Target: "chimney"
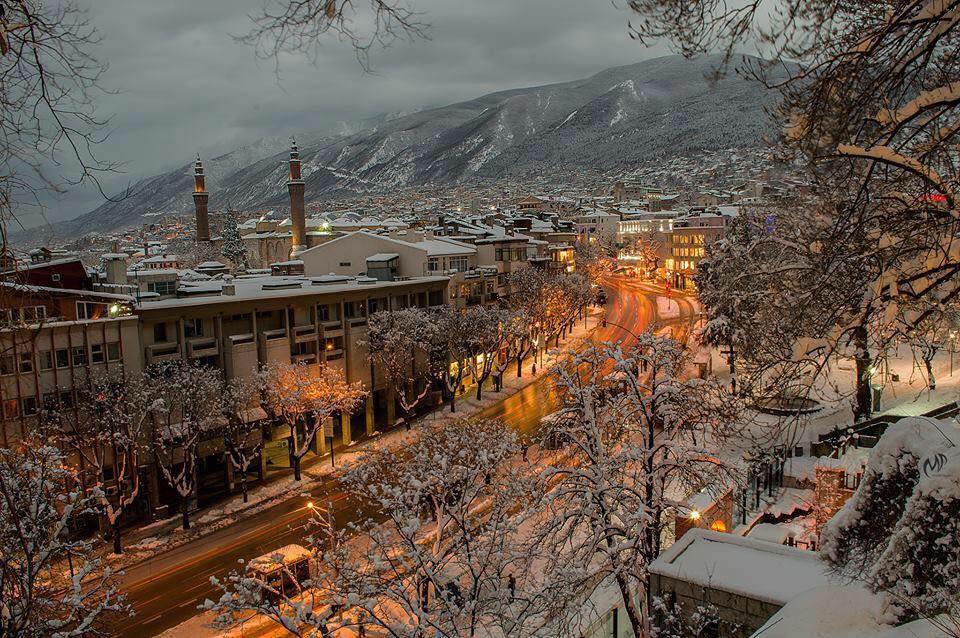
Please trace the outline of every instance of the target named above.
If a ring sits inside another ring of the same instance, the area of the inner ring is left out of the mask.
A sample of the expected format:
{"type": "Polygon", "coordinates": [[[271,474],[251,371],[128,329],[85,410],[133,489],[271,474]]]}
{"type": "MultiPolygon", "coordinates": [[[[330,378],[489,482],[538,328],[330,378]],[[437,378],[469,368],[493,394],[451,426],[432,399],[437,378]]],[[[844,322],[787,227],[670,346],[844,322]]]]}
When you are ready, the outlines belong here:
{"type": "Polygon", "coordinates": [[[296,257],[307,248],[306,242],[305,219],[305,184],[301,177],[301,167],[298,150],[295,140],[292,139],[289,164],[289,179],[287,184],[290,201],[290,211],[292,226],[292,246],[290,255],[291,259],[296,257]]]}
{"type": "Polygon", "coordinates": [[[201,161],[198,155],[195,167],[195,189],[193,196],[195,204],[196,226],[196,242],[210,242],[210,234],[208,216],[208,200],[209,196],[205,189],[205,178],[201,161]]]}
{"type": "Polygon", "coordinates": [[[104,266],[106,283],[114,285],[123,285],[127,284],[127,265],[126,260],[118,251],[104,256],[104,266]]]}
{"type": "Polygon", "coordinates": [[[221,294],[223,295],[232,296],[236,294],[236,289],[233,277],[230,275],[226,275],[223,277],[223,281],[221,294]]]}

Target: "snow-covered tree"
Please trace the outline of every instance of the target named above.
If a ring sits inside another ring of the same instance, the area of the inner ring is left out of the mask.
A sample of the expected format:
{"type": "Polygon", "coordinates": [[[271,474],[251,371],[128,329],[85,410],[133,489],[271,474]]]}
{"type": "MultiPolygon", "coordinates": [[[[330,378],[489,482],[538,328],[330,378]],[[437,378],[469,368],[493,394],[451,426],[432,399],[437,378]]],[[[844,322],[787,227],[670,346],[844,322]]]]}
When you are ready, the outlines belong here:
{"type": "Polygon", "coordinates": [[[960,294],[960,248],[956,243],[956,195],[960,173],[955,151],[960,122],[960,56],[956,55],[960,20],[952,3],[933,0],[871,4],[825,1],[786,0],[769,7],[757,2],[739,5],[716,0],[639,0],[630,3],[633,30],[640,39],[665,37],[686,55],[723,50],[741,71],[781,93],[777,114],[782,154],[805,164],[815,197],[801,204],[804,221],[812,222],[819,236],[789,248],[788,253],[810,256],[809,261],[791,258],[792,268],[782,271],[782,279],[801,281],[810,292],[826,286],[839,293],[834,307],[808,304],[805,293],[794,296],[793,304],[823,310],[834,327],[820,336],[852,354],[857,366],[857,419],[870,415],[869,368],[879,349],[875,341],[903,316],[903,307],[920,302],[927,308],[906,319],[913,326],[938,304],[954,302],[960,294]],[[751,45],[766,61],[735,56],[751,45]],[[820,276],[804,281],[804,271],[820,276]]]}
{"type": "Polygon", "coordinates": [[[233,266],[235,271],[245,271],[248,267],[248,255],[246,246],[240,233],[236,216],[234,211],[230,211],[224,220],[222,232],[222,238],[221,253],[233,266]]]}
{"type": "Polygon", "coordinates": [[[482,399],[482,386],[493,370],[495,363],[505,339],[504,323],[507,314],[497,309],[480,306],[474,306],[466,309],[463,315],[465,339],[464,344],[465,355],[464,360],[476,386],[476,400],[482,399]]]}
{"type": "Polygon", "coordinates": [[[432,370],[435,379],[441,386],[449,402],[451,412],[456,412],[456,396],[461,387],[463,378],[467,369],[467,359],[469,352],[468,342],[471,336],[465,315],[461,310],[451,306],[443,306],[433,314],[435,323],[431,336],[431,353],[430,358],[433,363],[432,370]]]}
{"type": "Polygon", "coordinates": [[[151,411],[153,428],[152,447],[154,458],[163,478],[177,493],[180,499],[182,526],[185,531],[190,526],[189,513],[190,498],[195,493],[197,477],[197,450],[201,441],[213,435],[222,418],[218,405],[221,389],[220,373],[214,369],[179,361],[154,367],[148,373],[147,390],[154,403],[151,411]]]}
{"type": "Polygon", "coordinates": [[[348,383],[339,369],[322,364],[315,365],[300,363],[295,364],[275,363],[267,366],[260,372],[260,385],[262,389],[263,407],[274,418],[288,426],[290,434],[290,452],[295,481],[301,480],[301,461],[313,444],[325,421],[338,413],[347,413],[354,409],[365,395],[360,382],[348,383]]]}
{"type": "Polygon", "coordinates": [[[398,400],[405,421],[408,427],[415,410],[429,392],[434,374],[431,358],[432,344],[435,338],[436,321],[430,312],[417,308],[409,308],[400,310],[376,312],[369,317],[366,345],[375,370],[382,374],[398,400]]]}
{"type": "Polygon", "coordinates": [[[208,604],[229,623],[229,613],[250,609],[270,616],[293,635],[334,635],[339,628],[400,638],[497,636],[503,638],[542,635],[566,635],[562,616],[568,608],[572,593],[543,580],[534,563],[534,556],[521,544],[524,506],[531,497],[522,478],[526,466],[518,463],[517,435],[497,421],[451,422],[424,427],[417,444],[400,450],[373,449],[343,477],[348,490],[372,506],[376,514],[350,527],[358,539],[344,543],[326,529],[311,538],[320,574],[286,606],[270,602],[261,583],[247,572],[231,577],[219,602],[208,604]]]}
{"type": "Polygon", "coordinates": [[[635,636],[650,635],[651,614],[647,567],[659,554],[669,512],[691,494],[703,490],[723,491],[734,473],[714,452],[727,432],[712,417],[716,410],[736,419],[736,409],[721,402],[711,409],[703,403],[729,399],[728,393],[705,393],[702,380],[681,380],[688,354],[678,342],[643,332],[634,351],[625,352],[617,345],[597,345],[573,356],[573,365],[556,369],[558,387],[563,396],[563,408],[548,420],[544,442],[563,445],[564,453],[544,459],[545,512],[533,542],[555,558],[554,567],[559,570],[579,570],[585,595],[606,577],[614,577],[635,636]]]}
{"type": "Polygon", "coordinates": [[[602,244],[598,242],[590,242],[578,241],[574,246],[574,262],[577,272],[582,274],[590,284],[598,284],[606,276],[612,273],[616,251],[615,246],[602,244]]]}
{"type": "Polygon", "coordinates": [[[527,319],[519,311],[501,310],[502,322],[501,329],[503,345],[502,355],[495,361],[493,374],[497,391],[502,390],[503,376],[512,362],[516,362],[516,372],[518,379],[522,373],[522,363],[531,346],[528,337],[527,319]]]}
{"type": "Polygon", "coordinates": [[[96,500],[85,497],[75,474],[60,451],[40,441],[28,440],[18,449],[0,449],[0,636],[32,638],[96,636],[109,617],[127,610],[109,568],[102,568],[89,543],[71,538],[70,521],[76,517],[96,512],[96,500]]]}
{"type": "Polygon", "coordinates": [[[932,390],[936,388],[936,380],[933,364],[936,355],[943,350],[954,347],[960,325],[960,307],[956,302],[944,304],[940,303],[929,309],[918,307],[911,308],[900,325],[904,338],[922,364],[926,373],[928,387],[932,390]],[[922,314],[921,319],[915,321],[911,318],[922,314]]]}
{"type": "Polygon", "coordinates": [[[42,415],[44,423],[65,446],[80,457],[87,477],[92,480],[91,493],[111,530],[114,554],[122,553],[121,532],[121,517],[138,498],[140,491],[140,469],[145,448],[149,448],[147,425],[151,409],[161,407],[148,394],[143,376],[126,376],[118,373],[96,376],[78,392],[76,413],[58,406],[47,406],[42,415]]]}
{"type": "Polygon", "coordinates": [[[853,495],[830,521],[824,531],[821,555],[839,574],[863,583],[873,591],[886,595],[904,620],[955,613],[960,607],[960,473],[960,438],[953,423],[921,417],[904,419],[890,426],[873,449],[861,482],[853,495]]]}
{"type": "Polygon", "coordinates": [[[240,475],[241,489],[244,503],[248,501],[248,493],[247,476],[253,463],[259,459],[262,447],[262,435],[258,421],[247,418],[252,408],[259,406],[262,390],[261,377],[235,377],[224,383],[220,394],[220,407],[224,420],[220,430],[230,463],[240,475]]]}

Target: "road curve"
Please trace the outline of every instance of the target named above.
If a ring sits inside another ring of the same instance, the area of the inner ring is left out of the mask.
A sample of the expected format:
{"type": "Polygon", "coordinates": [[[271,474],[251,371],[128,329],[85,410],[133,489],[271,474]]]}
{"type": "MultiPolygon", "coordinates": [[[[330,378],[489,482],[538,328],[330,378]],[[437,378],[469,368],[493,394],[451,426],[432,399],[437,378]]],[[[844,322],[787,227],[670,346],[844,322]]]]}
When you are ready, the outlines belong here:
{"type": "MultiPolygon", "coordinates": [[[[121,586],[135,612],[134,617],[121,619],[111,628],[115,634],[132,638],[154,636],[196,614],[199,602],[219,594],[209,583],[211,576],[221,576],[240,567],[239,562],[266,553],[284,545],[302,540],[302,528],[308,514],[303,499],[295,498],[273,506],[215,532],[128,568],[121,586]]],[[[632,341],[634,336],[657,320],[655,289],[625,278],[615,277],[606,282],[611,293],[607,309],[608,326],[597,330],[592,338],[596,341],[632,341]]],[[[499,418],[525,436],[533,434],[542,417],[556,410],[556,398],[549,378],[545,376],[513,395],[485,410],[480,416],[499,418]]],[[[326,480],[310,490],[311,500],[320,503],[332,503],[337,522],[347,522],[371,513],[360,503],[342,493],[333,480],[326,480]]]]}

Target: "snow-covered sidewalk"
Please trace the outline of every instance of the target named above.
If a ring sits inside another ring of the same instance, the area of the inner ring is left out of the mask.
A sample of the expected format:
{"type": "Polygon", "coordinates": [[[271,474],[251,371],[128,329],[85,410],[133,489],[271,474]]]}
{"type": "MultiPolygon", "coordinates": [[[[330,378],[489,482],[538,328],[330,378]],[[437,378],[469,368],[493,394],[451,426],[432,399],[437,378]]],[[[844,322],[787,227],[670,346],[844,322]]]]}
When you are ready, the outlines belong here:
{"type": "MultiPolygon", "coordinates": [[[[335,448],[335,467],[331,466],[329,455],[304,458],[302,481],[295,481],[292,474],[270,477],[265,484],[250,486],[248,503],[244,503],[239,494],[208,509],[194,513],[189,531],[180,529],[180,514],[124,532],[124,555],[113,555],[108,544],[103,546],[104,558],[115,568],[125,568],[186,544],[290,499],[299,498],[357,461],[361,454],[372,446],[403,447],[417,438],[416,425],[409,431],[401,425],[358,440],[349,446],[335,448]]],[[[543,353],[542,366],[538,360],[534,374],[534,361],[529,356],[522,368],[522,376],[517,379],[515,364],[506,369],[502,389],[494,392],[492,378],[486,381],[481,400],[476,399],[474,386],[468,386],[464,394],[457,397],[456,412],[451,413],[445,404],[419,418],[417,422],[440,423],[446,420],[468,418],[511,396],[548,374],[567,349],[579,347],[600,324],[604,309],[590,308],[586,322],[578,321],[559,349],[543,353]]]]}

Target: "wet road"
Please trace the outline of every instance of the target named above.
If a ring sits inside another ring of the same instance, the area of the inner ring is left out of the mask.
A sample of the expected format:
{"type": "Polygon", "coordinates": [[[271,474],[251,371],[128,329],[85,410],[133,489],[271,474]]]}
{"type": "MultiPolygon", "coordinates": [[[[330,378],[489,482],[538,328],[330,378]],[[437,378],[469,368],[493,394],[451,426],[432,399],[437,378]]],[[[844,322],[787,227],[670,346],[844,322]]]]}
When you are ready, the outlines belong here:
{"type": "MultiPolygon", "coordinates": [[[[219,594],[209,583],[210,576],[221,576],[240,567],[238,560],[253,558],[290,543],[302,542],[304,523],[308,515],[305,497],[286,501],[185,545],[127,569],[122,586],[136,613],[134,617],[122,621],[112,628],[116,635],[135,637],[153,636],[186,620],[197,613],[197,605],[203,600],[219,594]]],[[[655,289],[625,278],[611,278],[608,283],[610,301],[607,308],[608,327],[598,329],[592,338],[597,341],[633,341],[632,334],[642,331],[657,319],[655,289]]],[[[480,416],[499,418],[525,436],[533,435],[542,417],[557,410],[557,401],[549,376],[544,376],[515,394],[485,410],[480,416]]],[[[318,503],[332,503],[337,521],[341,524],[372,513],[364,509],[364,504],[349,498],[340,491],[332,479],[312,487],[309,498],[318,503]]],[[[668,323],[686,323],[691,311],[689,303],[677,297],[683,317],[668,323]]]]}

